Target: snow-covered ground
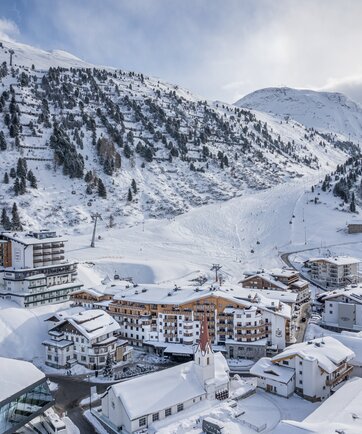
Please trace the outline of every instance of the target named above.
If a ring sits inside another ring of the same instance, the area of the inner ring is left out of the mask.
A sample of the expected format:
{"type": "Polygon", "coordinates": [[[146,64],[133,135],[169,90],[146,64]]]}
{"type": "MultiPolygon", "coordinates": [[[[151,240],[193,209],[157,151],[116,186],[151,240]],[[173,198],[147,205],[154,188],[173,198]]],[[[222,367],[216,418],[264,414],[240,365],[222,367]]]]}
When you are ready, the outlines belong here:
{"type": "MultiPolygon", "coordinates": [[[[151,220],[139,225],[118,229],[108,229],[105,222],[100,222],[98,232],[101,237],[94,249],[90,247],[92,226],[83,226],[79,234],[69,233],[68,258],[79,261],[79,277],[86,287],[98,285],[107,276],[112,280],[115,273],[122,277],[133,277],[137,283],[182,283],[202,273],[212,276],[210,268],[213,263],[220,263],[223,267],[221,271],[226,280],[237,281],[243,277],[243,272],[252,269],[284,265],[280,258],[280,252],[292,252],[311,248],[322,249],[321,253],[325,252],[328,245],[343,244],[333,247],[333,252],[348,254],[362,258],[362,234],[348,235],[345,231],[346,222],[351,220],[354,216],[335,210],[335,198],[325,194],[320,195],[321,203],[317,205],[313,204],[315,195],[310,188],[317,179],[310,179],[277,186],[269,190],[235,198],[229,201],[196,208],[173,219],[151,220]]],[[[47,306],[25,310],[13,303],[0,300],[0,355],[22,358],[29,360],[42,357],[44,353],[41,342],[46,336],[46,324],[44,320],[47,314],[66,307],[66,305],[47,306]]],[[[316,255],[316,251],[301,253],[306,256],[316,255]]],[[[292,255],[291,259],[298,260],[298,255],[292,255]]],[[[60,232],[68,232],[59,227],[60,232]]]]}

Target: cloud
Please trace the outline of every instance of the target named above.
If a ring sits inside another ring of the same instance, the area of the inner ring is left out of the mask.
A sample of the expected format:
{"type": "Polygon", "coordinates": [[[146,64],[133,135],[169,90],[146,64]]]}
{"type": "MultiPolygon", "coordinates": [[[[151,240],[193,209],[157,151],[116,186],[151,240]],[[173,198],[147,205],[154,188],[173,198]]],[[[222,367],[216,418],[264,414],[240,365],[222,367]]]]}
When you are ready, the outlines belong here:
{"type": "Polygon", "coordinates": [[[338,78],[340,79],[332,78],[328,79],[326,84],[319,89],[323,91],[334,91],[343,93],[356,102],[362,105],[362,75],[358,75],[349,77],[338,78]]]}
{"type": "Polygon", "coordinates": [[[362,15],[362,2],[358,0],[258,0],[197,0],[185,0],[177,2],[168,0],[134,0],[130,1],[110,0],[64,0],[56,2],[45,0],[15,0],[19,7],[19,18],[13,17],[21,29],[22,41],[47,49],[62,49],[92,63],[113,66],[159,77],[190,89],[203,97],[233,102],[248,93],[263,87],[284,85],[289,87],[320,89],[328,86],[332,89],[342,89],[360,99],[359,82],[348,78],[362,76],[362,56],[358,56],[358,49],[362,44],[362,27],[359,20],[362,15]]]}
{"type": "Polygon", "coordinates": [[[5,18],[0,18],[0,39],[9,41],[13,40],[12,37],[17,35],[20,33],[18,28],[16,24],[12,21],[5,18]]]}

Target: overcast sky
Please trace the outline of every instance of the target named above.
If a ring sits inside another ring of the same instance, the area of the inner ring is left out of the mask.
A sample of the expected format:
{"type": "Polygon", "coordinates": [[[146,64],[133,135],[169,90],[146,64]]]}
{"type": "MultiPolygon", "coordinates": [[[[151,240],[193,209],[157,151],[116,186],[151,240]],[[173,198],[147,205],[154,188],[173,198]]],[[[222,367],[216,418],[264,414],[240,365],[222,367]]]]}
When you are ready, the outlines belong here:
{"type": "Polygon", "coordinates": [[[353,98],[362,102],[362,57],[360,53],[362,42],[362,1],[358,0],[0,0],[0,35],[5,33],[15,40],[46,49],[64,49],[89,62],[143,72],[183,86],[208,99],[220,99],[231,103],[251,91],[264,87],[285,85],[295,87],[344,91],[353,98]]]}

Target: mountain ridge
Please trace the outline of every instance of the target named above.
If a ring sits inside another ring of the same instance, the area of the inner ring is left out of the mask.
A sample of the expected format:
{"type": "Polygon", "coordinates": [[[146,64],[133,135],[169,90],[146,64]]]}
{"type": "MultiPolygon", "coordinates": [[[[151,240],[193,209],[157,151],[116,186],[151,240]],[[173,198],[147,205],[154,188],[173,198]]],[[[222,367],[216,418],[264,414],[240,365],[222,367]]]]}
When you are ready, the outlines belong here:
{"type": "Polygon", "coordinates": [[[316,91],[308,89],[298,89],[287,87],[272,87],[257,90],[247,95],[235,102],[235,106],[273,114],[283,119],[293,119],[308,127],[324,132],[332,132],[341,136],[347,139],[351,137],[357,140],[362,140],[362,107],[342,93],[338,92],[334,92],[316,91]]]}
{"type": "Polygon", "coordinates": [[[26,227],[38,227],[44,220],[50,225],[63,224],[74,228],[89,223],[94,212],[101,212],[110,225],[135,224],[150,218],[171,218],[194,207],[237,196],[249,191],[264,189],[306,175],[322,173],[345,161],[358,148],[352,143],[340,140],[333,134],[323,134],[292,121],[284,122],[272,115],[253,112],[224,103],[208,102],[179,87],[139,73],[81,64],[70,55],[56,52],[53,63],[51,53],[36,49],[37,56],[33,56],[33,48],[4,41],[0,53],[2,94],[0,98],[0,127],[4,134],[5,149],[0,152],[4,162],[0,170],[0,183],[7,173],[8,183],[3,183],[0,205],[9,212],[14,201],[18,203],[26,227]],[[14,49],[13,66],[9,65],[9,49],[14,49]],[[32,175],[36,175],[38,188],[32,188],[32,175]],[[106,191],[107,200],[99,194],[106,191]]]}

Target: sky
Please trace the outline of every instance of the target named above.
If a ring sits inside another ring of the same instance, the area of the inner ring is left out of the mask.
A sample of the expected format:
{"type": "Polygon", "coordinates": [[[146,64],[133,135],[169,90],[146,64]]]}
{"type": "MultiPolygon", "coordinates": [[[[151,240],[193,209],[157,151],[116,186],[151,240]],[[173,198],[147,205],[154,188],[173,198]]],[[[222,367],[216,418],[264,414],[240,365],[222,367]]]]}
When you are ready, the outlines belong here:
{"type": "Polygon", "coordinates": [[[232,103],[248,93],[264,87],[281,86],[341,91],[362,104],[362,57],[359,53],[362,42],[362,1],[358,0],[0,0],[0,36],[49,50],[54,49],[64,50],[92,63],[141,72],[185,87],[204,98],[221,100],[232,103]]]}

